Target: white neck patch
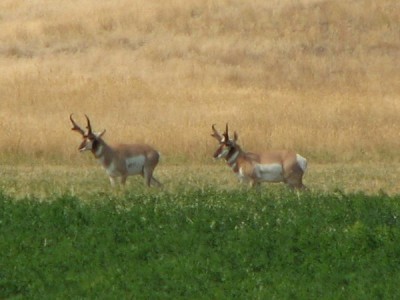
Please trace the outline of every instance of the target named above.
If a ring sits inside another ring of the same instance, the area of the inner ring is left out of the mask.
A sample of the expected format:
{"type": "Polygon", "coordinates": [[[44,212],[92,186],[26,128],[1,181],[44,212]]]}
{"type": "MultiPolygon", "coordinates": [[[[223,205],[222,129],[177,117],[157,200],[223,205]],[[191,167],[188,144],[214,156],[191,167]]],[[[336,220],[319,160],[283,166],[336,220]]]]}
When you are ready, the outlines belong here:
{"type": "Polygon", "coordinates": [[[230,165],[236,162],[236,160],[239,155],[239,151],[237,149],[236,151],[227,162],[229,163],[227,164],[231,164],[230,165]]]}
{"type": "Polygon", "coordinates": [[[103,152],[103,145],[100,145],[97,149],[95,153],[96,157],[98,157],[102,156],[103,152]]]}

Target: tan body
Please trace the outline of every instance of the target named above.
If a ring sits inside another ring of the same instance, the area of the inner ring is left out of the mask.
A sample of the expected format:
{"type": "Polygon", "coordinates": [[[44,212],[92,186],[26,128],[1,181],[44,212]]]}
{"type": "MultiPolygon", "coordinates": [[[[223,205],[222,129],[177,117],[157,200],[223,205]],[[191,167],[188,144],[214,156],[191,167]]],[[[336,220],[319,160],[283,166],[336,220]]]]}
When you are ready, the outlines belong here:
{"type": "Polygon", "coordinates": [[[150,146],[145,144],[119,144],[112,147],[107,144],[100,138],[99,144],[96,148],[90,149],[106,171],[110,179],[111,184],[114,185],[116,177],[121,177],[121,183],[125,184],[127,177],[134,175],[140,175],[144,177],[146,185],[149,186],[153,184],[159,186],[160,184],[153,176],[153,172],[159,161],[160,154],[150,146]]]}
{"type": "Polygon", "coordinates": [[[160,186],[161,184],[154,178],[153,174],[154,170],[158,163],[160,155],[155,149],[148,145],[144,144],[120,144],[113,146],[108,145],[102,138],[104,131],[100,134],[93,133],[90,124],[89,118],[86,116],[88,124],[88,132],[87,134],[76,124],[71,115],[70,119],[74,126],[72,129],[82,134],[83,140],[79,148],[81,152],[90,150],[106,171],[110,179],[111,184],[115,185],[116,178],[121,177],[121,184],[125,184],[127,177],[134,175],[142,175],[144,178],[147,186],[154,185],[160,186]]]}
{"type": "Polygon", "coordinates": [[[214,133],[212,136],[219,140],[220,145],[214,154],[214,158],[220,159],[221,158],[225,159],[227,163],[237,175],[241,182],[248,182],[253,186],[263,182],[283,182],[292,188],[301,189],[305,187],[303,184],[302,179],[307,166],[307,160],[300,155],[292,151],[272,151],[260,153],[244,152],[237,143],[237,136],[236,131],[233,140],[229,140],[228,127],[223,136],[217,132],[213,126],[214,133]]]}

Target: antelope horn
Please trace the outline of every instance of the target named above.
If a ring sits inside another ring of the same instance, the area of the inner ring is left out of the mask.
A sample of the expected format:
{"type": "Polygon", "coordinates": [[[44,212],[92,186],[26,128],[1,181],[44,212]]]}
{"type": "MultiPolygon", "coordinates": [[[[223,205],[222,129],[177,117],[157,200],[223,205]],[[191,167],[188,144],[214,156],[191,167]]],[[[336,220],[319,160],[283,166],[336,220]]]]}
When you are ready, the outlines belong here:
{"type": "Polygon", "coordinates": [[[223,140],[222,139],[222,136],[217,130],[215,127],[216,124],[213,124],[212,126],[213,134],[210,135],[215,138],[219,141],[223,140]]]}
{"type": "Polygon", "coordinates": [[[92,130],[90,121],[88,116],[85,114],[85,116],[87,120],[87,124],[88,134],[92,134],[92,130]]]}
{"type": "Polygon", "coordinates": [[[72,115],[73,115],[72,112],[70,115],[70,119],[73,125],[73,128],[70,129],[78,132],[82,135],[84,135],[85,131],[73,120],[72,115]]]}
{"type": "Polygon", "coordinates": [[[228,127],[228,123],[226,123],[226,129],[224,135],[225,138],[228,142],[229,138],[228,127]]]}

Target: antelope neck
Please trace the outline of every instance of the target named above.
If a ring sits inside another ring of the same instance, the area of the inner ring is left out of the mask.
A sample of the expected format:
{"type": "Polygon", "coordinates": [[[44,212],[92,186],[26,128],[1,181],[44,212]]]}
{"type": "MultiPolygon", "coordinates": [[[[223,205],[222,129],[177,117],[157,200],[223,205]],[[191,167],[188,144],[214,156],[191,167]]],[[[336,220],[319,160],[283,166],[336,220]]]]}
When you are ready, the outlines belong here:
{"type": "Polygon", "coordinates": [[[98,138],[97,143],[96,143],[93,145],[92,152],[96,159],[100,160],[101,163],[105,166],[106,166],[110,165],[111,161],[110,153],[112,152],[111,149],[103,140],[99,139],[98,138]]]}
{"type": "Polygon", "coordinates": [[[241,153],[242,152],[240,148],[235,147],[231,148],[231,149],[226,157],[226,161],[227,163],[232,169],[235,173],[237,173],[239,169],[237,165],[237,160],[241,153]]]}

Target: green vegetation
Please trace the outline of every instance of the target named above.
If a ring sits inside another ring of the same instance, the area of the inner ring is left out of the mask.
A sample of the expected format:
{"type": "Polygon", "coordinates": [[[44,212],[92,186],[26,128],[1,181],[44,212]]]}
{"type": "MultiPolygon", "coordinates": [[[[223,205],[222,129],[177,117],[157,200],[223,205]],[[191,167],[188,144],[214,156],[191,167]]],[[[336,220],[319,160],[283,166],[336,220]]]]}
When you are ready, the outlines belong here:
{"type": "Polygon", "coordinates": [[[132,299],[348,299],[399,298],[398,287],[400,280],[400,196],[383,194],[367,195],[361,193],[347,194],[341,192],[297,194],[275,189],[250,190],[245,189],[181,188],[174,191],[159,190],[113,193],[93,192],[89,202],[71,194],[49,196],[45,199],[38,199],[30,195],[18,200],[4,192],[0,193],[0,298],[15,299],[75,299],[79,298],[132,299]]]}

